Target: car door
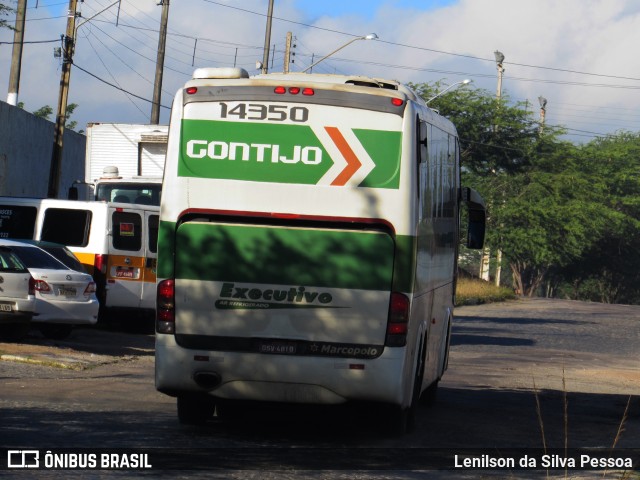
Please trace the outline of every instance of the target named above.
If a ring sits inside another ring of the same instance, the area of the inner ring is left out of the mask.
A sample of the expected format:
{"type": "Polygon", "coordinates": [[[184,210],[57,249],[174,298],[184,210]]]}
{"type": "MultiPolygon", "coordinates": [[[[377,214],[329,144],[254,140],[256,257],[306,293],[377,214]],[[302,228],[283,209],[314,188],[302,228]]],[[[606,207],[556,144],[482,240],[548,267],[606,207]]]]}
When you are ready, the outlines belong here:
{"type": "Polygon", "coordinates": [[[109,252],[106,277],[107,285],[106,306],[110,308],[118,307],[127,308],[140,308],[142,295],[147,246],[144,238],[145,222],[145,211],[138,208],[118,208],[110,208],[110,225],[109,252]]]}

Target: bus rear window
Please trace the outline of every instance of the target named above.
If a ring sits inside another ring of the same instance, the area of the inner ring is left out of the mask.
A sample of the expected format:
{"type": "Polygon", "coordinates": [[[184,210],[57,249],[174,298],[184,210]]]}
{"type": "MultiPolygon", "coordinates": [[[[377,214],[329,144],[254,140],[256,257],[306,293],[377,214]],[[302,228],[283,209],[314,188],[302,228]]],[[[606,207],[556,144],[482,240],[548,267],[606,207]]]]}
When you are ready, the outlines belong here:
{"type": "Polygon", "coordinates": [[[0,205],[0,238],[25,239],[33,239],[34,237],[37,208],[32,206],[0,205]]]}
{"type": "Polygon", "coordinates": [[[67,246],[84,247],[88,245],[92,212],[88,210],[74,209],[49,208],[45,211],[41,237],[43,241],[53,242],[67,246]]]}

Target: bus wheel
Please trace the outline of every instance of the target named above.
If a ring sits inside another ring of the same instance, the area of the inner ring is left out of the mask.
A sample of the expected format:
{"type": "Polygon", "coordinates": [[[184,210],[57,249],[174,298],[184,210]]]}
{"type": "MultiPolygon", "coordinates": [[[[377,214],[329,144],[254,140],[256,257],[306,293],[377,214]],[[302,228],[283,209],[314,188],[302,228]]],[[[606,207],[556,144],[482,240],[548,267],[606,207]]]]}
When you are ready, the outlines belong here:
{"type": "Polygon", "coordinates": [[[213,398],[207,395],[201,394],[184,394],[177,397],[177,408],[179,423],[187,425],[201,425],[212,418],[215,411],[215,402],[213,398]]]}
{"type": "Polygon", "coordinates": [[[401,435],[415,431],[416,421],[416,415],[420,401],[420,393],[424,372],[424,350],[421,349],[415,371],[411,402],[408,407],[403,407],[396,405],[391,406],[391,410],[388,415],[389,426],[390,433],[396,435],[401,435]]]}
{"type": "Polygon", "coordinates": [[[385,429],[388,434],[396,436],[401,436],[413,429],[413,425],[411,425],[415,420],[415,416],[411,413],[412,407],[403,407],[396,405],[389,405],[388,409],[385,413],[385,429]]]}
{"type": "Polygon", "coordinates": [[[439,381],[437,380],[429,385],[420,398],[420,403],[425,406],[430,407],[434,406],[437,398],[438,387],[439,381]]]}

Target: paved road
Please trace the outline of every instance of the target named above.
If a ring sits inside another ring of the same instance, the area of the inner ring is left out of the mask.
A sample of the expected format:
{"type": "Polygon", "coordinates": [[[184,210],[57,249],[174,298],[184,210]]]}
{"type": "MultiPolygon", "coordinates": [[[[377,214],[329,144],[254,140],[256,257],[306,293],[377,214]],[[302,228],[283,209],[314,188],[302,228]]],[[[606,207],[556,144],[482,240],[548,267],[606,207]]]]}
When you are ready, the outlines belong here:
{"type": "MultiPolygon", "coordinates": [[[[438,462],[428,458],[478,448],[482,452],[519,448],[564,448],[566,438],[571,448],[612,447],[624,416],[624,432],[617,441],[616,452],[640,448],[640,307],[614,306],[563,301],[525,300],[515,302],[459,308],[456,313],[449,369],[442,382],[436,407],[419,411],[417,432],[395,439],[381,433],[374,420],[379,412],[361,407],[281,409],[252,409],[233,422],[214,421],[204,427],[183,427],[177,424],[174,400],[156,392],[153,386],[153,336],[78,329],[69,341],[53,343],[34,336],[22,345],[0,344],[0,429],[0,447],[46,449],[91,447],[144,449],[151,448],[188,449],[187,462],[217,463],[233,469],[210,473],[218,478],[302,478],[301,471],[309,478],[425,478],[424,473],[405,471],[425,469],[438,462]],[[31,364],[15,361],[29,357],[31,364]],[[371,467],[374,473],[359,472],[371,467]]],[[[485,475],[512,478],[546,478],[546,471],[530,471],[521,476],[518,472],[492,471],[485,475]]],[[[477,473],[457,471],[451,478],[477,478],[477,473]]],[[[55,478],[55,472],[38,472],[42,478],[55,478]]],[[[440,478],[449,478],[450,472],[440,472],[440,478]]],[[[180,472],[170,472],[174,478],[180,478],[180,472]]]]}

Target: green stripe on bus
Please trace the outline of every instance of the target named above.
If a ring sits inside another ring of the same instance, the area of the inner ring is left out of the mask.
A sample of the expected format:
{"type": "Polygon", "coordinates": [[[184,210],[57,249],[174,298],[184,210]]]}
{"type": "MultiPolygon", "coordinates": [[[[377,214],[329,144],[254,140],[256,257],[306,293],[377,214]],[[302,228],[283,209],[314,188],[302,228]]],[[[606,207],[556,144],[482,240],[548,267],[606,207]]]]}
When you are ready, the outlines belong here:
{"type": "Polygon", "coordinates": [[[178,169],[178,176],[299,184],[316,184],[333,164],[323,146],[309,126],[301,125],[287,125],[184,119],[182,123],[180,155],[178,169]]]}
{"type": "Polygon", "coordinates": [[[180,278],[290,285],[312,285],[318,287],[347,288],[369,290],[389,290],[391,286],[394,250],[393,238],[383,233],[316,230],[312,229],[272,228],[257,226],[186,223],[178,227],[176,245],[176,276],[180,278]]]}
{"type": "Polygon", "coordinates": [[[354,133],[375,164],[375,167],[363,181],[359,186],[362,187],[398,189],[400,176],[400,151],[401,133],[393,131],[380,131],[357,129],[353,129],[354,133]]]}
{"type": "Polygon", "coordinates": [[[388,289],[405,292],[412,292],[414,283],[415,247],[415,236],[395,236],[395,245],[391,237],[381,233],[303,230],[301,236],[299,230],[206,224],[183,224],[177,235],[175,222],[161,221],[159,228],[158,251],[158,278],[175,278],[174,261],[178,264],[178,278],[210,280],[256,281],[256,277],[262,278],[260,283],[281,284],[304,284],[308,281],[320,282],[313,285],[339,288],[388,289]],[[223,278],[221,274],[230,272],[230,278],[223,278]],[[179,239],[176,246],[176,235],[179,239]]]}
{"type": "MultiPolygon", "coordinates": [[[[290,125],[183,119],[181,126],[181,143],[178,167],[178,176],[189,177],[310,185],[316,185],[335,163],[344,164],[344,158],[332,158],[327,149],[335,152],[340,149],[329,140],[330,146],[324,145],[309,125],[290,125]]],[[[360,145],[367,153],[375,165],[360,186],[372,188],[399,188],[399,178],[401,143],[401,131],[353,129],[359,147],[353,138],[349,147],[352,151],[360,151],[360,145]]],[[[370,162],[358,157],[359,166],[351,175],[370,162]]]]}

